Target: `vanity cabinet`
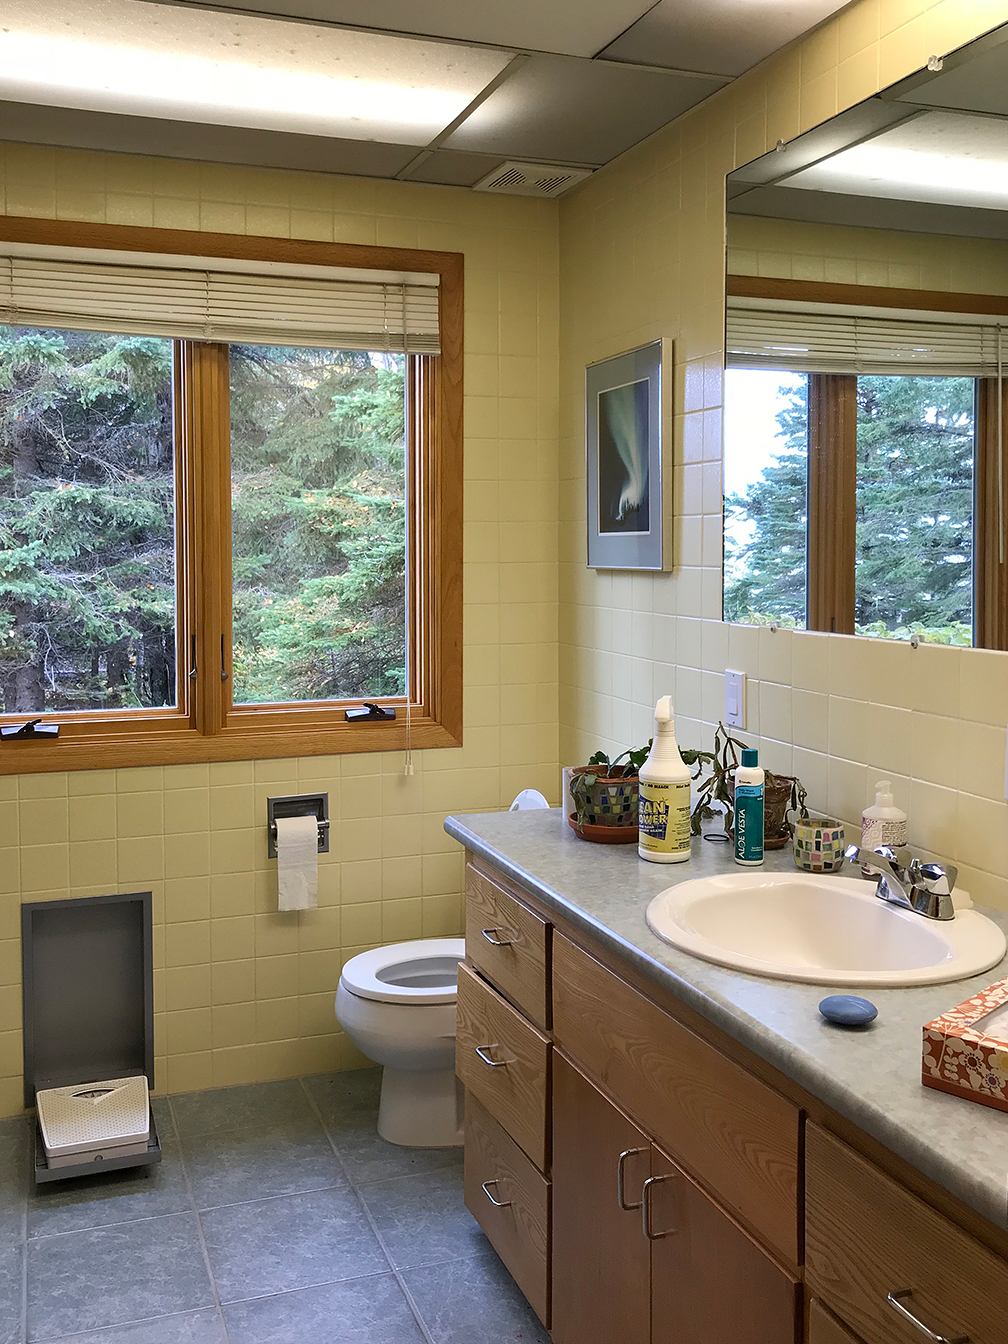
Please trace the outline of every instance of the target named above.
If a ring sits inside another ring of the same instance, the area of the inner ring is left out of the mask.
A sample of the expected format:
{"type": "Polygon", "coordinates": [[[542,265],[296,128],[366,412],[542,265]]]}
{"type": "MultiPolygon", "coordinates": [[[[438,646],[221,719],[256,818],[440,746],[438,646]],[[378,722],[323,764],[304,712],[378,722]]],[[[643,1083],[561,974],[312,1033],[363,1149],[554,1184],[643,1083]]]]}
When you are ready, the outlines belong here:
{"type": "Polygon", "coordinates": [[[554,1160],[553,1165],[553,1340],[561,1344],[795,1344],[798,1328],[798,1285],[646,1134],[559,1053],[553,1067],[554,1160]]]}
{"type": "Polygon", "coordinates": [[[583,930],[550,913],[489,864],[468,856],[466,963],[459,967],[456,1071],[466,1089],[465,1200],[556,1344],[910,1344],[925,1338],[1004,1344],[1004,1303],[1008,1301],[1008,1238],[691,1011],[583,930]]]}
{"type": "Polygon", "coordinates": [[[640,1210],[644,1182],[651,1176],[651,1151],[648,1137],[562,1056],[554,1057],[553,1084],[553,1337],[555,1344],[649,1344],[651,1271],[649,1244],[644,1237],[640,1210]]]}

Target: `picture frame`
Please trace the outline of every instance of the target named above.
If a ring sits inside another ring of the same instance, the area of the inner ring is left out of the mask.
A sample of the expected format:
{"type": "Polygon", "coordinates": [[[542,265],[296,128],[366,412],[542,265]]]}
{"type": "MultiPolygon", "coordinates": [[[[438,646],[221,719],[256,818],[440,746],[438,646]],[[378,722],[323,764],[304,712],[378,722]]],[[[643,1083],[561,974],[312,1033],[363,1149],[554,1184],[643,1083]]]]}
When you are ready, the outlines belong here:
{"type": "Polygon", "coordinates": [[[668,344],[660,339],[586,367],[587,563],[590,568],[661,571],[667,567],[667,501],[663,478],[662,446],[665,410],[663,394],[663,355],[668,344]]]}

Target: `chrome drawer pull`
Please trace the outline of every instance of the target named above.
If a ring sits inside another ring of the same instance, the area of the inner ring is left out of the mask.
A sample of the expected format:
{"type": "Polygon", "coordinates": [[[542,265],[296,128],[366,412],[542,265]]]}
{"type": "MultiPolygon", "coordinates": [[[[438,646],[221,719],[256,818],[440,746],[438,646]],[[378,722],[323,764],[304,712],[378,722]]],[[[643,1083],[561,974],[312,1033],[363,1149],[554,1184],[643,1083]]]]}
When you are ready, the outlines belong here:
{"type": "Polygon", "coordinates": [[[502,932],[510,932],[496,927],[492,928],[485,928],[481,930],[482,935],[487,942],[496,947],[508,947],[513,945],[515,940],[513,937],[501,937],[502,932]]]}
{"type": "Polygon", "coordinates": [[[630,1156],[645,1153],[649,1150],[645,1147],[637,1147],[620,1152],[617,1169],[617,1200],[620,1209],[627,1212],[634,1211],[641,1208],[642,1201],[630,1204],[625,1201],[624,1173],[625,1163],[630,1156]]]}
{"type": "Polygon", "coordinates": [[[499,1200],[492,1195],[490,1191],[490,1186],[497,1187],[500,1180],[496,1178],[483,1182],[481,1187],[489,1202],[497,1209],[509,1207],[513,1204],[511,1200],[499,1200]]]}
{"type": "MultiPolygon", "coordinates": [[[[644,1181],[642,1189],[642,1199],[641,1203],[643,1228],[644,1234],[650,1242],[676,1233],[679,1229],[671,1228],[659,1233],[654,1232],[652,1224],[651,1189],[655,1184],[675,1179],[671,1174],[663,1176],[651,1177],[644,1181]]],[[[960,1344],[960,1341],[948,1341],[943,1344],[960,1344]]]]}
{"type": "Polygon", "coordinates": [[[969,1335],[945,1336],[937,1333],[932,1330],[904,1305],[902,1299],[908,1299],[912,1297],[912,1289],[905,1288],[891,1291],[887,1295],[887,1303],[905,1320],[917,1329],[933,1344],[969,1344],[969,1335]]]}
{"type": "Polygon", "coordinates": [[[488,1052],[499,1047],[496,1043],[490,1045],[475,1047],[475,1051],[481,1060],[490,1067],[506,1067],[512,1061],[493,1059],[488,1052]]]}

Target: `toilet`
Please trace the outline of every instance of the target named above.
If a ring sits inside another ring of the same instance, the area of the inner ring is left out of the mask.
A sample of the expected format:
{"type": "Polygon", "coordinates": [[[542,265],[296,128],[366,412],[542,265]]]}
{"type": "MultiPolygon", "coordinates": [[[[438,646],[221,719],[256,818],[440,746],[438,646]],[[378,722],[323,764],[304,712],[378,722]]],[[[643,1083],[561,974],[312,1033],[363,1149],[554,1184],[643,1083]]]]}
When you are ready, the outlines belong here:
{"type": "Polygon", "coordinates": [[[348,1037],[361,1052],[384,1067],[377,1131],[388,1142],[407,1147],[450,1147],[462,1144],[462,1093],[454,1075],[458,963],[466,957],[463,938],[439,938],[406,942],[374,949],[351,958],[342,969],[335,1002],[335,1016],[348,1037]]]}

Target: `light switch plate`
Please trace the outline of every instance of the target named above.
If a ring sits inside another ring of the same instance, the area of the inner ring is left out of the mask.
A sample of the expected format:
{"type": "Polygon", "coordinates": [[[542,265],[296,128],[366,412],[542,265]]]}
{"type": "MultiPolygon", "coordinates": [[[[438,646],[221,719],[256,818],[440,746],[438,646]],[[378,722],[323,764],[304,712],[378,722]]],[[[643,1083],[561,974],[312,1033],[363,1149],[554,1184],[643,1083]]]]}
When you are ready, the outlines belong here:
{"type": "Polygon", "coordinates": [[[724,721],[726,725],[746,729],[746,688],[747,674],[743,671],[725,669],[725,710],[724,721]]]}

